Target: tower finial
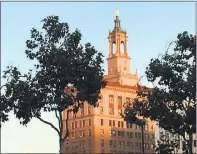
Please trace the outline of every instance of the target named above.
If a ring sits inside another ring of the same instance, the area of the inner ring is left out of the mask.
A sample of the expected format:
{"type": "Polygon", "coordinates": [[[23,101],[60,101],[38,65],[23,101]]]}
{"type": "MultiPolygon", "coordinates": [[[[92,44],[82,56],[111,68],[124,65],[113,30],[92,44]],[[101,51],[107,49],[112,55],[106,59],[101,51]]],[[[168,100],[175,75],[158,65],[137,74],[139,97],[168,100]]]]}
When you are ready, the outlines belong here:
{"type": "Polygon", "coordinates": [[[118,12],[118,8],[116,8],[116,16],[119,16],[118,12]]]}

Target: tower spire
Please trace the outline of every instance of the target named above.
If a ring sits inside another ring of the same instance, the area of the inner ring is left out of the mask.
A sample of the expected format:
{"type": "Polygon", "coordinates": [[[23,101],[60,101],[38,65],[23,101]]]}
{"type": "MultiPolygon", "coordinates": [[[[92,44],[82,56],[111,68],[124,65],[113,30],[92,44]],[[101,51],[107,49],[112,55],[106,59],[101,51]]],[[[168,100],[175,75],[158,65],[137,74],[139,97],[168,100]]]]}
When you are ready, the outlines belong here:
{"type": "Polygon", "coordinates": [[[116,16],[119,16],[118,9],[117,7],[116,10],[116,16]]]}
{"type": "Polygon", "coordinates": [[[112,31],[124,31],[121,29],[119,17],[119,12],[117,7],[115,13],[116,13],[116,17],[114,21],[114,30],[112,31]]]}

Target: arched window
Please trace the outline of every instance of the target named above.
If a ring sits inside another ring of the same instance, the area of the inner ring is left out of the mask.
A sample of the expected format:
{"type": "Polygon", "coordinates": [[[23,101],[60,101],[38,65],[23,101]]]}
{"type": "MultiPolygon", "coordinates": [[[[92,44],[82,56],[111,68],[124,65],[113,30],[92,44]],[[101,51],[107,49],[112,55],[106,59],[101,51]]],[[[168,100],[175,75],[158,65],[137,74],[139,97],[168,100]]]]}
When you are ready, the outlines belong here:
{"type": "Polygon", "coordinates": [[[124,53],[124,43],[125,42],[121,41],[120,48],[120,52],[123,53],[124,53]]]}
{"type": "Polygon", "coordinates": [[[112,47],[112,53],[115,54],[116,50],[116,46],[115,42],[113,42],[112,47]]]}

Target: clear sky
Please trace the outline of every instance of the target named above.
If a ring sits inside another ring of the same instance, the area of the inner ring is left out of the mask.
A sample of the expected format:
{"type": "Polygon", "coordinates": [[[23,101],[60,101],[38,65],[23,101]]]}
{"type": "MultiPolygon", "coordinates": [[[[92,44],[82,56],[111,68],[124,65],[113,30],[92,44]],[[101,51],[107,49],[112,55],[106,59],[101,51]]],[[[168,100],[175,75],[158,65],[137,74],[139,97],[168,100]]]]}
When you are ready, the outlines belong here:
{"type": "MultiPolygon", "coordinates": [[[[128,48],[131,59],[131,71],[135,72],[137,68],[139,76],[143,75],[146,67],[150,61],[150,59],[155,57],[159,54],[164,52],[169,42],[175,40],[178,33],[185,31],[194,34],[195,32],[195,4],[191,2],[16,2],[2,2],[1,9],[1,61],[1,70],[4,70],[6,65],[12,64],[18,66],[22,72],[27,71],[32,65],[26,57],[25,52],[25,42],[30,36],[30,30],[34,27],[40,29],[42,25],[40,21],[45,17],[49,15],[58,15],[63,22],[68,22],[72,31],[77,28],[81,30],[83,36],[82,43],[91,42],[94,47],[105,55],[105,60],[108,53],[108,42],[107,38],[109,30],[113,28],[115,16],[115,9],[118,8],[122,28],[126,29],[129,38],[128,43],[128,48]]],[[[9,152],[24,153],[33,152],[37,153],[42,152],[50,153],[59,151],[57,134],[52,128],[35,119],[30,122],[27,127],[20,126],[18,122],[12,114],[10,114],[10,121],[4,124],[1,131],[1,153],[9,152]]],[[[53,113],[43,115],[43,118],[57,124],[53,113]]],[[[106,59],[104,67],[106,68],[106,59]]],[[[143,81],[146,84],[145,78],[143,81]]]]}

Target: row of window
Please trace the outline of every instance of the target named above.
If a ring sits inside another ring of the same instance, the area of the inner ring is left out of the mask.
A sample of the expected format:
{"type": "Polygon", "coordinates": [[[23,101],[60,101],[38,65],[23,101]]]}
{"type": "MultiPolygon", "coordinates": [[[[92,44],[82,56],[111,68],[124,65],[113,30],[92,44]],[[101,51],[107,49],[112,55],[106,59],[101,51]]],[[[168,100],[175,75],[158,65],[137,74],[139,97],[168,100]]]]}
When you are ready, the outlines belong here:
{"type": "MultiPolygon", "coordinates": [[[[81,128],[87,126],[91,126],[92,122],[91,124],[91,119],[88,119],[87,124],[85,120],[79,121],[79,126],[78,125],[78,121],[76,121],[71,123],[71,128],[74,129],[80,127],[78,128],[81,128]]],[[[133,125],[135,125],[135,129],[138,130],[142,129],[141,128],[141,126],[134,124],[126,123],[126,128],[133,128],[133,125]]],[[[109,126],[114,127],[116,127],[116,121],[114,120],[109,120],[109,126]]],[[[124,121],[118,121],[118,128],[125,128],[124,121]]],[[[104,119],[101,119],[100,121],[100,125],[103,126],[104,124],[104,119]]],[[[144,128],[144,130],[147,130],[148,132],[148,124],[146,124],[144,128]]],[[[154,131],[153,124],[151,127],[151,131],[154,131]]]]}
{"type": "MultiPolygon", "coordinates": [[[[86,137],[86,133],[85,130],[83,130],[81,131],[71,132],[71,138],[82,137],[86,137]]],[[[89,129],[87,133],[87,135],[89,138],[92,134],[91,129],[89,129]]]]}
{"type": "MultiPolygon", "coordinates": [[[[110,115],[114,115],[114,97],[115,96],[111,95],[109,97],[109,113],[110,115]]],[[[122,97],[120,96],[118,96],[117,100],[118,98],[118,114],[121,115],[122,113],[122,106],[123,108],[122,97]]],[[[130,103],[130,98],[128,97],[126,97],[126,103],[130,103]]],[[[103,113],[103,108],[102,107],[99,109],[102,110],[103,113]]]]}
{"type": "MultiPolygon", "coordinates": [[[[78,122],[76,121],[71,123],[71,128],[73,129],[78,128],[78,122]]],[[[86,125],[85,120],[83,120],[79,122],[79,128],[85,127],[86,125]]],[[[91,119],[88,119],[87,123],[88,121],[87,126],[91,126],[91,119]]]]}
{"type": "Polygon", "coordinates": [[[131,152],[119,151],[116,152],[116,150],[110,150],[110,153],[125,154],[141,154],[143,153],[139,153],[137,152],[135,153],[131,152]]]}
{"type": "MultiPolygon", "coordinates": [[[[127,132],[121,131],[111,130],[110,132],[110,136],[116,137],[116,133],[117,135],[117,137],[120,138],[124,138],[126,136],[127,139],[132,139],[133,138],[133,134],[134,132],[127,132]]],[[[149,140],[154,140],[154,134],[144,134],[144,139],[149,140]]],[[[140,139],[141,139],[141,133],[139,133],[135,132],[135,137],[135,138],[140,139]]],[[[103,131],[104,133],[104,130],[103,131]]]]}
{"type": "MultiPolygon", "coordinates": [[[[109,114],[113,115],[114,113],[114,97],[115,96],[111,95],[109,97],[109,114]]],[[[120,96],[118,96],[118,112],[120,116],[122,112],[122,105],[123,107],[122,101],[122,97],[120,96]]],[[[83,116],[84,114],[84,107],[83,103],[80,107],[80,115],[83,116]]],[[[88,109],[88,114],[91,114],[91,107],[89,104],[88,109]]],[[[103,113],[103,106],[100,106],[100,112],[102,115],[103,113]]],[[[129,103],[130,102],[130,98],[128,97],[126,97],[126,103],[129,103]]],[[[103,103],[103,99],[101,96],[101,100],[99,102],[100,105],[103,103]]],[[[73,114],[73,118],[77,117],[76,116],[76,114],[73,114]]]]}
{"type": "MultiPolygon", "coordinates": [[[[140,130],[141,128],[141,126],[140,125],[132,124],[126,122],[126,128],[133,128],[133,125],[135,125],[135,129],[140,130]]],[[[109,120],[109,126],[114,127],[116,127],[116,124],[115,120],[109,120]]],[[[121,128],[125,128],[124,122],[125,123],[124,121],[118,121],[118,127],[121,128]]],[[[148,124],[146,124],[145,127],[142,128],[147,131],[149,130],[148,128],[148,124]]],[[[150,130],[153,131],[154,131],[154,129],[153,125],[151,125],[151,129],[150,130]]],[[[103,124],[103,119],[101,119],[101,127],[103,124]]]]}
{"type": "MultiPolygon", "coordinates": [[[[117,136],[118,138],[122,138],[126,137],[127,139],[131,139],[133,138],[133,134],[135,134],[135,138],[137,139],[141,139],[141,133],[133,132],[118,131],[114,130],[110,130],[109,133],[110,136],[115,137],[117,136]]],[[[86,131],[84,130],[73,132],[71,132],[71,138],[82,137],[86,137],[86,135],[87,135],[89,138],[92,134],[91,133],[91,129],[89,129],[87,133],[87,134],[86,133],[86,131]]],[[[153,140],[154,138],[154,134],[144,134],[144,139],[147,140],[153,140]]],[[[103,128],[102,130],[101,128],[101,137],[103,137],[105,133],[103,128]]]]}
{"type": "MultiPolygon", "coordinates": [[[[131,152],[119,151],[114,150],[110,150],[110,153],[125,154],[141,154],[143,153],[135,152],[136,153],[131,152]]],[[[87,152],[84,150],[85,151],[76,152],[72,152],[72,154],[82,153],[88,153],[91,154],[91,150],[87,151],[87,152]]],[[[102,149],[100,153],[103,154],[106,152],[103,150],[102,149]]]]}
{"type": "MultiPolygon", "coordinates": [[[[72,149],[79,148],[85,148],[86,146],[86,141],[84,140],[76,142],[72,142],[72,149]]],[[[89,147],[93,146],[92,145],[92,141],[93,140],[89,139],[87,145],[89,147]]],[[[70,145],[67,145],[67,150],[69,146],[70,145]]]]}
{"type": "MultiPolygon", "coordinates": [[[[138,150],[142,149],[142,144],[140,143],[135,143],[135,145],[134,143],[135,147],[133,147],[133,142],[127,141],[122,141],[110,140],[109,143],[110,147],[111,147],[126,148],[138,150]]],[[[144,143],[144,149],[147,150],[154,149],[154,144],[144,143]]],[[[101,147],[104,147],[105,143],[104,145],[104,139],[102,139],[100,140],[101,144],[101,147]]]]}
{"type": "MultiPolygon", "coordinates": [[[[130,149],[141,150],[142,148],[142,144],[137,142],[134,145],[133,142],[128,141],[126,142],[127,141],[122,141],[110,140],[109,142],[109,146],[112,148],[126,148],[130,149]]],[[[90,148],[92,145],[92,141],[90,138],[90,141],[89,139],[87,143],[85,140],[82,140],[77,142],[73,142],[72,145],[72,149],[81,148],[85,148],[87,146],[90,148]]],[[[144,143],[144,149],[146,150],[150,150],[154,149],[154,144],[144,143]]],[[[101,147],[105,147],[105,143],[104,139],[101,139],[100,141],[100,145],[101,147]]],[[[69,146],[67,144],[67,150],[69,146]]]]}

